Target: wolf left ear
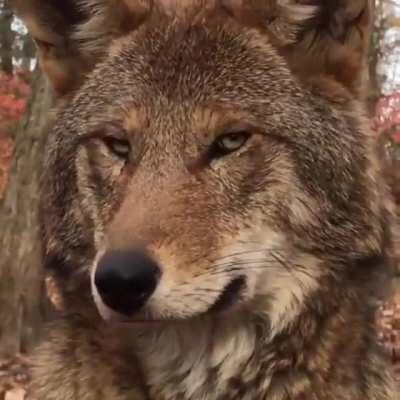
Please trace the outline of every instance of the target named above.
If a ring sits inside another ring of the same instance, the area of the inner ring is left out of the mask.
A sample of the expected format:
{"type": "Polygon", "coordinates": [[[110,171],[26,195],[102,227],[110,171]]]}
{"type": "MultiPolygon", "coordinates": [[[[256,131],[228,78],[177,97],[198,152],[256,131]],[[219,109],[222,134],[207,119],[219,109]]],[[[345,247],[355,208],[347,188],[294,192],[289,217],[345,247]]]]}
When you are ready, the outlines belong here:
{"type": "Polygon", "coordinates": [[[12,5],[19,17],[23,20],[36,43],[38,48],[38,59],[42,69],[46,74],[51,82],[57,94],[61,95],[78,85],[82,70],[87,68],[85,60],[73,39],[73,29],[88,17],[83,10],[79,8],[74,0],[12,0],[12,5]]]}
{"type": "Polygon", "coordinates": [[[38,45],[38,56],[41,67],[51,81],[56,93],[60,96],[68,93],[81,85],[87,72],[93,68],[107,49],[113,37],[120,35],[130,29],[134,29],[141,20],[148,13],[148,0],[11,0],[12,6],[25,23],[30,33],[38,45]]]}
{"type": "Polygon", "coordinates": [[[358,96],[362,89],[362,70],[364,69],[369,42],[370,26],[373,6],[371,0],[227,0],[223,0],[230,5],[239,18],[251,19],[253,24],[257,19],[257,25],[268,31],[273,43],[285,58],[294,73],[305,79],[314,80],[320,78],[327,80],[335,80],[358,96]]]}

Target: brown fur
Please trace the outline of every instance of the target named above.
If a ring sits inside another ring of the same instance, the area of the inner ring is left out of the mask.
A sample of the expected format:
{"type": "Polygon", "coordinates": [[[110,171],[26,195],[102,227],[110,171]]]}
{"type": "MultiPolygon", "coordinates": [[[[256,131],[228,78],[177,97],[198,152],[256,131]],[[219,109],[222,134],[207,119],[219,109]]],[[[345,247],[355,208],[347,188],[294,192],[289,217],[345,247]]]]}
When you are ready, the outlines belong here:
{"type": "MultiPolygon", "coordinates": [[[[152,2],[87,0],[59,33],[55,26],[47,40],[52,51],[42,54],[55,61],[50,54],[66,54],[57,58],[57,68],[64,68],[73,53],[82,68],[72,75],[47,73],[65,95],[48,143],[41,205],[44,263],[62,290],[67,315],[49,328],[49,337],[37,351],[33,389],[38,399],[223,400],[252,399],[388,400],[397,398],[387,361],[377,346],[373,326],[376,290],[392,272],[391,205],[363,110],[362,70],[365,61],[371,13],[369,1],[280,0],[222,2],[169,1],[152,2]],[[90,279],[105,251],[143,247],[163,269],[158,287],[141,311],[125,325],[103,303],[90,279]],[[211,149],[223,134],[246,132],[249,140],[233,154],[217,158],[211,149]],[[128,161],[115,156],[107,145],[107,137],[129,141],[130,155],[128,161]],[[241,285],[234,305],[224,312],[216,311],[226,300],[229,285],[236,280],[241,285]],[[49,40],[52,34],[62,35],[63,42],[49,40]],[[98,314],[115,323],[104,324],[98,314]]],[[[29,12],[16,0],[22,15],[46,32],[49,30],[42,12],[51,3],[30,1],[29,12]]],[[[62,11],[54,2],[51,12],[60,14],[62,11]]]]}

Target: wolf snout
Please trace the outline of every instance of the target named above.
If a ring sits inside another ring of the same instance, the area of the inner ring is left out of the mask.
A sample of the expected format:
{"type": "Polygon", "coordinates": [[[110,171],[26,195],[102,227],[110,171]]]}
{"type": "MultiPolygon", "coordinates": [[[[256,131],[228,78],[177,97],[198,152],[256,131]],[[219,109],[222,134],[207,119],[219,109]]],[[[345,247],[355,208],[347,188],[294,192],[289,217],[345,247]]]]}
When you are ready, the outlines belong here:
{"type": "Polygon", "coordinates": [[[94,276],[94,283],[101,298],[104,303],[113,310],[129,317],[140,310],[156,289],[161,273],[159,266],[151,257],[141,250],[121,250],[106,253],[99,261],[94,276]]]}

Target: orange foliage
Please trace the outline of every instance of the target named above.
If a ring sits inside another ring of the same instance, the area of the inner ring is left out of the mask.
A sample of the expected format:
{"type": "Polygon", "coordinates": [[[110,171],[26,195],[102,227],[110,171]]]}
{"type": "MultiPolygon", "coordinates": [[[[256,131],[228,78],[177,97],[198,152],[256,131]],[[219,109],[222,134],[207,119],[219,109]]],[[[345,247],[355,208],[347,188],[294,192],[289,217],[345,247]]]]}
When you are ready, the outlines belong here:
{"type": "Polygon", "coordinates": [[[14,149],[14,144],[10,135],[11,131],[16,125],[26,109],[27,99],[30,94],[30,87],[27,83],[23,72],[16,72],[13,76],[0,71],[0,199],[4,193],[7,182],[14,149]]]}
{"type": "Polygon", "coordinates": [[[378,102],[376,107],[376,111],[375,128],[378,134],[384,134],[389,131],[390,140],[392,140],[394,145],[400,145],[400,92],[397,92],[389,96],[382,97],[378,102]]]}
{"type": "Polygon", "coordinates": [[[0,126],[8,125],[17,122],[25,110],[27,98],[30,94],[30,88],[23,77],[23,73],[17,73],[13,75],[9,75],[1,71],[0,72],[0,126]]]}
{"type": "Polygon", "coordinates": [[[375,127],[378,137],[378,145],[384,150],[384,154],[387,161],[386,167],[388,180],[397,203],[400,208],[400,92],[397,92],[391,95],[383,97],[378,101],[376,109],[375,127]]]}

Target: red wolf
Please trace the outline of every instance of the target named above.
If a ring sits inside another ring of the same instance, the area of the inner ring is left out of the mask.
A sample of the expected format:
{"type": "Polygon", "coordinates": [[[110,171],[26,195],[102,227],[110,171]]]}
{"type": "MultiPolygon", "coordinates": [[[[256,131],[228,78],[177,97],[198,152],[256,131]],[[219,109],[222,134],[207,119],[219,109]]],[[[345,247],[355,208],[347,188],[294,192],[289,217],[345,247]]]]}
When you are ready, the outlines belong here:
{"type": "Polygon", "coordinates": [[[49,327],[49,334],[36,353],[33,390],[37,400],[239,400],[387,400],[396,398],[388,362],[377,347],[373,325],[375,288],[391,270],[393,243],[388,193],[373,146],[364,108],[363,70],[368,46],[372,7],[369,0],[148,1],[132,0],[14,0],[15,6],[38,43],[41,64],[61,99],[47,146],[41,197],[41,217],[44,265],[59,286],[65,302],[65,314],[49,327]]]}

